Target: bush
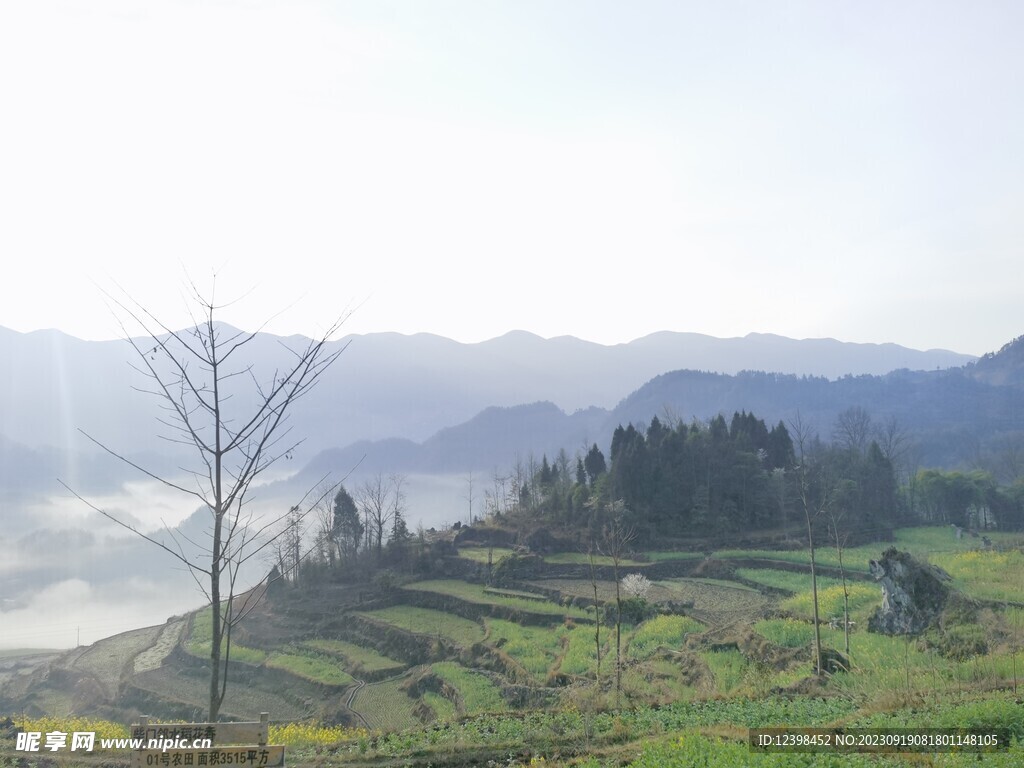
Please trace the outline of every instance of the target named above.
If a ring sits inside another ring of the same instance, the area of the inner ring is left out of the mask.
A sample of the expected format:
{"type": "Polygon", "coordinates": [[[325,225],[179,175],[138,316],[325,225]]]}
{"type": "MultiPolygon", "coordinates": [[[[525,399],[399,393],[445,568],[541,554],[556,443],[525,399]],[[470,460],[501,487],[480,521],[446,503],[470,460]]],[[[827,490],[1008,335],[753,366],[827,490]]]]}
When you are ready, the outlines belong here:
{"type": "Polygon", "coordinates": [[[655,607],[642,598],[636,597],[629,597],[621,601],[621,619],[624,624],[636,625],[648,618],[656,615],[657,611],[655,607]]]}

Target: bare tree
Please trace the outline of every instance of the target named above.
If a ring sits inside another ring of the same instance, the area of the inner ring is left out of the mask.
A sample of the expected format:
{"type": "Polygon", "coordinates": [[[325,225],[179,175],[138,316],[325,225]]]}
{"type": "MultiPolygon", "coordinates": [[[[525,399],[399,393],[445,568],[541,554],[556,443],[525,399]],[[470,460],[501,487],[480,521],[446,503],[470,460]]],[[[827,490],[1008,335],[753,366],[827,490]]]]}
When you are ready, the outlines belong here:
{"type": "Polygon", "coordinates": [[[829,520],[829,528],[837,555],[844,600],[843,620],[844,634],[844,652],[848,663],[850,656],[850,624],[849,601],[849,590],[843,560],[843,556],[849,536],[849,531],[839,529],[846,512],[838,504],[828,510],[829,520]]]}
{"type": "Polygon", "coordinates": [[[621,692],[621,611],[622,605],[621,584],[619,574],[621,563],[631,543],[636,537],[635,530],[631,527],[627,527],[623,518],[625,510],[624,501],[618,500],[611,503],[610,520],[604,530],[603,538],[607,553],[612,559],[615,584],[616,622],[616,705],[621,692]]]}
{"type": "Polygon", "coordinates": [[[474,521],[474,478],[473,473],[471,470],[466,479],[467,481],[467,494],[462,498],[468,502],[468,522],[471,527],[474,521]]]}
{"type": "Polygon", "coordinates": [[[392,518],[393,510],[390,484],[382,473],[378,473],[371,478],[365,481],[359,489],[358,502],[363,511],[368,536],[377,553],[378,560],[381,558],[385,533],[392,518]]]}
{"type": "Polygon", "coordinates": [[[833,430],[833,441],[846,449],[863,454],[868,446],[868,441],[872,433],[872,419],[867,410],[859,406],[851,406],[838,414],[833,430]]]}
{"type": "Polygon", "coordinates": [[[333,486],[329,489],[323,485],[316,490],[321,500],[314,506],[315,520],[315,545],[319,559],[328,565],[332,571],[335,567],[336,560],[338,553],[338,543],[335,530],[335,518],[331,494],[336,486],[333,486]]]}
{"type": "Polygon", "coordinates": [[[408,534],[404,519],[406,499],[404,488],[408,478],[400,474],[392,474],[386,477],[380,472],[362,483],[358,493],[358,504],[362,508],[369,542],[376,550],[378,561],[382,556],[385,539],[394,539],[397,534],[404,539],[408,534]]]}
{"type": "Polygon", "coordinates": [[[587,552],[589,567],[589,573],[593,594],[595,617],[596,675],[596,690],[600,694],[601,686],[601,637],[600,630],[602,621],[601,608],[601,603],[599,599],[597,574],[595,556],[596,544],[591,540],[587,552]]]}
{"type": "Polygon", "coordinates": [[[789,425],[795,439],[797,454],[797,465],[795,469],[798,498],[804,513],[806,526],[812,585],[815,671],[818,676],[822,675],[822,658],[819,605],[816,570],[816,551],[814,537],[814,525],[820,516],[832,508],[837,496],[837,487],[830,479],[824,466],[811,452],[813,442],[810,428],[798,412],[789,425]]]}
{"type": "Polygon", "coordinates": [[[299,584],[299,570],[303,557],[302,545],[304,532],[304,515],[298,506],[293,506],[285,519],[283,529],[279,536],[283,543],[283,552],[285,569],[281,572],[286,578],[290,578],[294,586],[299,584]]]}
{"type": "Polygon", "coordinates": [[[232,628],[251,610],[266,588],[251,590],[242,597],[237,591],[241,567],[272,543],[268,535],[288,513],[269,521],[253,519],[247,497],[254,481],[278,460],[290,456],[300,441],[291,439],[287,418],[293,406],[314,387],[345,347],[331,349],[328,343],[345,318],[335,321],[322,336],[299,347],[288,347],[288,363],[262,379],[242,357],[263,326],[252,332],[238,331],[217,322],[221,311],[230,304],[217,302],[215,284],[207,297],[191,282],[187,283],[194,327],[180,331],[170,329],[137,300],[111,297],[121,329],[137,356],[136,368],[150,383],[144,391],[159,399],[164,414],[159,420],[166,431],[159,437],[186,447],[194,463],[183,468],[185,480],[155,473],[82,431],[89,440],[142,474],[195,499],[210,511],[210,543],[201,545],[207,565],[199,565],[187,556],[181,541],[172,534],[173,545],[154,538],[98,507],[88,505],[114,522],[170,553],[186,566],[211,606],[209,717],[215,723],[226,692],[232,628]]]}

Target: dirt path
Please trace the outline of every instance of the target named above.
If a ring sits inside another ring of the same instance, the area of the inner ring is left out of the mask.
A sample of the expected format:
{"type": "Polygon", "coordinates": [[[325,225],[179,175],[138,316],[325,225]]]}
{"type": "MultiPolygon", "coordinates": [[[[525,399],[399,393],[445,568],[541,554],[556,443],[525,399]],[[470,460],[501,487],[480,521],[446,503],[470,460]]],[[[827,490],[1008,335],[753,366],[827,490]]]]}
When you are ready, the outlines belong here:
{"type": "Polygon", "coordinates": [[[365,687],[366,682],[363,680],[356,679],[357,686],[353,687],[348,696],[345,703],[346,708],[353,713],[367,730],[371,730],[369,724],[361,713],[354,709],[354,701],[360,690],[365,687]]]}

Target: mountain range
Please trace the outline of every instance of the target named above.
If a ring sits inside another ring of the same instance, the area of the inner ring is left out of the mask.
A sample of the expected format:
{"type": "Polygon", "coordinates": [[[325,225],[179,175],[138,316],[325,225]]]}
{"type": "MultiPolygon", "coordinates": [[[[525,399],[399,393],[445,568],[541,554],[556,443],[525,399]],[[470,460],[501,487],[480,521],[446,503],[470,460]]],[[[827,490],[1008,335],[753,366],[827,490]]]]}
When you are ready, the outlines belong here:
{"type": "MultiPolygon", "coordinates": [[[[668,383],[657,376],[684,369],[709,373],[690,374],[689,391],[699,390],[698,381],[719,381],[707,391],[721,392],[722,379],[707,378],[753,369],[827,378],[884,374],[895,369],[939,370],[971,363],[974,357],[944,350],[917,351],[893,344],[856,344],[827,339],[794,340],[764,333],[726,340],[698,334],[661,332],[624,344],[606,346],[569,337],[546,339],[518,330],[482,343],[465,344],[429,334],[406,336],[392,333],[346,336],[330,344],[345,351],[292,416],[293,431],[305,439],[295,458],[321,466],[333,453],[345,467],[353,456],[366,456],[363,469],[440,472],[487,468],[512,462],[516,455],[606,441],[614,419],[645,419],[679,399],[651,393],[668,383]]],[[[138,372],[133,350],[124,341],[83,341],[54,330],[22,333],[0,328],[0,355],[8,364],[0,382],[0,489],[4,494],[54,491],[56,477],[70,478],[86,490],[112,486],[124,477],[124,466],[95,447],[80,431],[158,471],[172,471],[181,462],[173,444],[160,440],[159,401],[145,392],[150,383],[138,372]]],[[[260,334],[245,350],[255,371],[272,371],[286,362],[290,351],[307,340],[260,334]]],[[[746,407],[773,416],[786,410],[758,408],[759,402],[742,403],[724,393],[713,397],[690,396],[677,410],[682,418],[705,418],[722,409],[746,407]]]]}

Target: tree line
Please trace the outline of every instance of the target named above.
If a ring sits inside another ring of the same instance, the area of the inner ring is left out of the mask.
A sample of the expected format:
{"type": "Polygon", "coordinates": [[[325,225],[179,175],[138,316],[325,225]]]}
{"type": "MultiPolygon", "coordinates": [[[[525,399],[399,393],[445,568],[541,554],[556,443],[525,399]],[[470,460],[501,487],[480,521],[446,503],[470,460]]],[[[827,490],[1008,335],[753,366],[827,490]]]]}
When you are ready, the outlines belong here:
{"type": "Polygon", "coordinates": [[[516,513],[595,535],[605,526],[614,504],[620,504],[627,523],[643,541],[743,531],[777,531],[787,534],[804,519],[804,503],[834,510],[844,532],[859,538],[885,538],[895,527],[924,523],[949,523],[966,528],[1024,529],[1024,478],[1002,486],[989,471],[961,472],[914,468],[912,440],[893,417],[876,423],[865,409],[853,406],[840,413],[827,441],[798,418],[769,427],[753,413],[738,411],[728,420],[720,414],[704,422],[664,422],[656,416],[646,425],[620,425],[613,431],[608,459],[595,443],[570,461],[563,449],[554,460],[516,462],[517,470],[495,483],[494,499],[504,499],[504,505],[490,504],[492,514],[516,513]]]}

